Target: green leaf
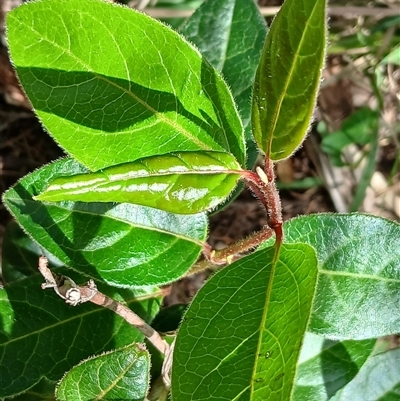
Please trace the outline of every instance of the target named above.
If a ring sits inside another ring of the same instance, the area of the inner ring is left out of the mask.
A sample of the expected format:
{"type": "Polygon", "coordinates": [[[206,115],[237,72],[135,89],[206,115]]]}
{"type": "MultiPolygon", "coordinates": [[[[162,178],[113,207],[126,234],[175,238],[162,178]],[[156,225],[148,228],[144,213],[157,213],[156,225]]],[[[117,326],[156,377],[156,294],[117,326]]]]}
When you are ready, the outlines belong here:
{"type": "Polygon", "coordinates": [[[341,342],[325,339],[311,333],[307,333],[305,337],[300,356],[299,364],[293,396],[293,400],[298,401],[322,401],[330,399],[337,391],[351,381],[357,374],[364,363],[370,355],[377,340],[369,340],[357,341],[349,340],[341,342]]]}
{"type": "Polygon", "coordinates": [[[313,311],[308,331],[334,339],[363,339],[374,338],[400,333],[400,315],[393,312],[400,309],[400,224],[380,217],[360,214],[318,214],[292,219],[284,224],[284,243],[304,242],[315,248],[319,266],[319,276],[313,311]]]}
{"type": "Polygon", "coordinates": [[[371,142],[373,135],[377,130],[379,116],[378,112],[365,107],[362,107],[354,113],[343,123],[342,128],[323,137],[321,143],[321,149],[329,155],[334,165],[339,166],[343,166],[344,164],[342,160],[342,152],[345,147],[351,144],[355,144],[364,145],[371,142]]]}
{"type": "Polygon", "coordinates": [[[143,344],[132,344],[128,346],[108,352],[104,354],[87,359],[71,369],[63,378],[59,384],[56,394],[58,400],[64,401],[77,400],[93,400],[97,399],[108,400],[122,400],[143,401],[147,395],[149,383],[149,376],[150,362],[149,355],[143,344]]]}
{"type": "Polygon", "coordinates": [[[232,155],[225,153],[208,152],[202,153],[189,153],[184,153],[150,157],[131,163],[110,167],[95,173],[84,174],[75,176],[58,178],[51,182],[44,192],[33,198],[36,200],[53,202],[64,201],[105,202],[125,202],[153,207],[174,213],[192,214],[208,210],[216,206],[227,198],[237,184],[240,167],[232,155]]]}
{"type": "Polygon", "coordinates": [[[394,64],[399,66],[400,64],[400,45],[398,45],[384,58],[381,60],[379,64],[381,65],[394,64]]]}
{"type": "Polygon", "coordinates": [[[330,401],[345,401],[349,400],[356,401],[397,401],[400,397],[400,376],[398,367],[400,366],[400,348],[397,348],[371,357],[364,365],[354,380],[336,394],[330,401]]]}
{"type": "MultiPolygon", "coordinates": [[[[1,379],[0,398],[15,395],[32,387],[44,377],[52,381],[60,379],[65,372],[85,358],[97,353],[121,347],[136,341],[143,341],[143,335],[124,320],[109,310],[87,303],[74,308],[69,306],[50,289],[42,290],[40,285],[44,280],[37,270],[24,279],[20,279],[4,286],[0,291],[0,359],[0,375],[1,379]]],[[[99,290],[111,297],[126,304],[149,323],[159,311],[161,300],[158,289],[151,287],[135,291],[110,288],[99,283],[99,290]]],[[[63,268],[50,266],[55,273],[67,274],[79,284],[83,281],[79,276],[63,268]]],[[[8,275],[7,268],[12,264],[3,257],[3,272],[8,275]]],[[[26,254],[28,261],[32,256],[30,250],[22,250],[21,254],[26,254]]],[[[24,266],[21,270],[26,272],[37,265],[37,256],[35,266],[24,266]]]]}
{"type": "Polygon", "coordinates": [[[7,15],[7,36],[11,57],[21,83],[42,123],[60,145],[82,164],[95,171],[109,166],[133,161],[145,157],[182,151],[227,151],[233,154],[241,164],[245,165],[245,151],[243,129],[231,93],[220,75],[199,53],[196,49],[175,32],[161,23],[137,11],[107,2],[95,0],[42,0],[22,5],[7,15]]]}
{"type": "Polygon", "coordinates": [[[222,73],[232,92],[239,110],[245,130],[246,142],[248,153],[247,168],[252,168],[258,153],[255,145],[250,122],[251,116],[251,97],[255,75],[262,51],[267,31],[265,22],[253,0],[216,0],[204,2],[186,22],[180,31],[187,39],[196,45],[203,55],[211,64],[215,68],[222,73]]]}
{"type": "Polygon", "coordinates": [[[7,227],[4,235],[2,247],[2,277],[5,283],[10,284],[26,278],[37,273],[37,266],[39,254],[47,257],[50,262],[53,266],[60,267],[64,265],[56,258],[50,254],[25,234],[18,224],[13,220],[7,227]]]}
{"type": "MultiPolygon", "coordinates": [[[[55,381],[50,381],[45,378],[43,378],[40,382],[35,385],[25,392],[18,395],[12,398],[12,401],[56,401],[55,390],[57,382],[55,381]]],[[[9,401],[9,397],[5,400],[9,401]]]]}
{"type": "Polygon", "coordinates": [[[274,261],[275,248],[270,248],[250,255],[230,265],[213,276],[197,294],[185,315],[177,337],[174,356],[172,376],[172,395],[174,401],[207,400],[213,399],[240,400],[286,400],[290,398],[302,340],[310,315],[317,275],[317,263],[313,249],[305,244],[282,245],[277,261],[274,261]]]}
{"type": "Polygon", "coordinates": [[[187,304],[174,304],[167,307],[161,309],[155,318],[152,323],[152,327],[156,330],[164,333],[168,332],[172,332],[178,329],[184,313],[188,306],[187,304]]]}
{"type": "Polygon", "coordinates": [[[276,161],[289,157],[302,142],[308,130],[317,95],[325,55],[326,39],[326,19],[325,15],[326,1],[322,0],[309,1],[301,0],[286,0],[273,21],[268,34],[260,64],[258,68],[254,88],[252,118],[253,132],[257,143],[270,159],[276,161]]]}
{"type": "Polygon", "coordinates": [[[112,285],[130,287],[135,286],[156,285],[172,281],[183,275],[198,258],[207,234],[207,222],[203,214],[189,215],[178,215],[147,207],[125,204],[64,202],[57,204],[44,204],[33,200],[32,196],[42,192],[49,182],[58,177],[88,172],[75,161],[70,159],[63,159],[44,167],[27,176],[5,194],[3,199],[5,204],[16,218],[18,222],[30,236],[67,266],[81,272],[97,281],[104,281],[112,285]]]}

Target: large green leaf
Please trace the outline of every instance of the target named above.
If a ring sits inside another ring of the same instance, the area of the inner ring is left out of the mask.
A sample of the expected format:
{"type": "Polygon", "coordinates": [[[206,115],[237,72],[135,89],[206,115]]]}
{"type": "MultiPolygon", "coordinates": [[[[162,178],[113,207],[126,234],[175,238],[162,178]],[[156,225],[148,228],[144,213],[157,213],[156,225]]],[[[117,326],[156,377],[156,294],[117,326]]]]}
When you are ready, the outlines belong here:
{"type": "MultiPolygon", "coordinates": [[[[13,261],[8,259],[13,257],[12,251],[17,249],[18,245],[22,242],[26,245],[19,250],[21,265],[23,256],[29,265],[19,266],[20,274],[18,280],[7,283],[0,291],[0,374],[1,380],[0,397],[12,396],[33,386],[44,377],[50,380],[59,380],[65,372],[85,358],[97,353],[121,347],[136,341],[143,341],[143,335],[124,320],[107,309],[90,304],[84,304],[77,307],[68,306],[52,289],[41,290],[41,284],[44,280],[37,270],[38,251],[33,244],[29,248],[27,236],[18,230],[7,231],[7,246],[11,248],[9,253],[3,253],[3,274],[8,277],[12,276],[8,270],[13,267],[13,261]]],[[[158,289],[153,287],[134,291],[110,288],[99,283],[99,290],[114,298],[125,303],[147,322],[151,321],[159,310],[161,300],[158,289]]],[[[63,268],[50,266],[55,273],[67,274],[79,284],[85,281],[76,274],[63,268]]]]}
{"type": "Polygon", "coordinates": [[[400,375],[399,371],[400,361],[400,347],[386,352],[372,356],[364,365],[354,380],[332,397],[329,401],[346,401],[350,400],[355,401],[396,401],[400,399],[400,375]]]}
{"type": "Polygon", "coordinates": [[[150,358],[148,353],[142,344],[131,344],[131,345],[115,350],[106,353],[86,360],[70,370],[59,383],[56,394],[59,401],[83,400],[112,400],[143,401],[147,395],[149,383],[150,358]]]}
{"type": "MultiPolygon", "coordinates": [[[[43,378],[40,382],[35,385],[25,392],[18,395],[12,398],[12,401],[56,401],[55,394],[55,390],[57,382],[55,381],[50,381],[45,378],[43,378]]],[[[5,400],[9,401],[9,397],[5,400]]]]}
{"type": "Polygon", "coordinates": [[[172,397],[174,401],[229,400],[243,401],[248,400],[288,400],[292,390],[300,348],[310,315],[317,275],[317,262],[313,249],[305,244],[282,245],[277,261],[274,261],[274,247],[255,253],[236,262],[214,275],[197,294],[185,315],[177,337],[174,356],[172,376],[172,397]]]}
{"type": "Polygon", "coordinates": [[[127,287],[166,283],[175,280],[187,271],[200,254],[207,230],[207,222],[203,214],[189,215],[178,215],[151,208],[127,204],[63,202],[55,204],[45,204],[33,200],[32,196],[42,192],[48,184],[57,177],[83,173],[88,171],[72,159],[63,159],[42,168],[27,176],[4,195],[4,202],[29,235],[66,265],[91,277],[96,280],[105,281],[110,284],[127,287]]]}
{"type": "Polygon", "coordinates": [[[97,0],[41,0],[23,5],[7,15],[7,36],[11,56],[19,78],[39,118],[61,146],[80,162],[92,170],[132,161],[145,157],[182,151],[230,151],[244,166],[245,152],[243,129],[230,91],[218,72],[206,61],[196,49],[175,32],[161,23],[143,14],[128,8],[97,0]]]}
{"type": "Polygon", "coordinates": [[[377,340],[365,340],[361,341],[347,340],[342,342],[329,340],[311,333],[306,333],[299,360],[299,364],[293,396],[293,400],[298,401],[321,401],[328,400],[341,388],[351,381],[358,373],[360,369],[371,353],[377,340]]]}
{"type": "Polygon", "coordinates": [[[269,31],[257,72],[254,89],[252,116],[253,132],[257,143],[270,159],[275,161],[288,158],[302,142],[309,126],[316,99],[325,55],[326,39],[326,0],[309,1],[305,0],[285,0],[284,4],[274,19],[269,31]]]}
{"type": "Polygon", "coordinates": [[[109,202],[127,202],[156,208],[175,213],[191,214],[205,211],[213,208],[226,199],[232,191],[240,177],[240,167],[232,155],[226,153],[206,152],[186,153],[150,157],[131,163],[110,167],[95,173],[83,174],[70,177],[63,177],[55,179],[43,193],[35,197],[36,200],[55,202],[60,201],[109,202]]]}
{"type": "Polygon", "coordinates": [[[310,322],[309,331],[331,338],[342,339],[363,339],[380,337],[400,332],[400,314],[393,312],[400,310],[400,224],[389,220],[374,216],[361,214],[319,214],[296,218],[284,223],[284,237],[286,243],[304,242],[314,247],[319,263],[319,276],[313,311],[310,322]]]}
{"type": "Polygon", "coordinates": [[[252,169],[258,152],[254,142],[250,121],[251,117],[251,98],[255,75],[263,47],[267,31],[265,22],[253,0],[214,0],[203,3],[187,21],[180,31],[186,38],[196,45],[203,55],[217,70],[221,71],[232,92],[239,110],[245,130],[246,142],[248,153],[247,167],[252,169]]]}

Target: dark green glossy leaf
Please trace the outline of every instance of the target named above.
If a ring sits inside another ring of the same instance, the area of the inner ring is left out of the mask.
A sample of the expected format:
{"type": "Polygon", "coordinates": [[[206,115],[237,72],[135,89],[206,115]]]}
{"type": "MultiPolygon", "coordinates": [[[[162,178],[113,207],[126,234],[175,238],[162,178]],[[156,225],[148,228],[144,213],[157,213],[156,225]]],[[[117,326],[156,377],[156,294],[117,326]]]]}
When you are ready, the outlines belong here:
{"type": "Polygon", "coordinates": [[[317,95],[325,55],[326,39],[326,19],[325,14],[326,0],[309,1],[305,0],[286,0],[274,20],[270,28],[256,75],[253,98],[252,121],[254,137],[259,146],[271,160],[277,161],[289,157],[302,142],[308,130],[317,95]]]}
{"type": "Polygon", "coordinates": [[[367,339],[400,333],[400,314],[394,312],[400,309],[400,224],[380,217],[360,214],[319,214],[296,218],[284,223],[284,237],[286,243],[304,242],[314,247],[319,263],[319,277],[312,316],[310,322],[309,331],[331,338],[342,339],[367,339]]]}
{"type": "MultiPolygon", "coordinates": [[[[1,380],[0,397],[12,396],[32,387],[44,377],[52,381],[59,380],[65,372],[85,358],[100,352],[122,347],[135,341],[143,341],[143,335],[121,318],[109,310],[88,303],[75,307],[68,306],[52,289],[41,290],[43,278],[36,269],[38,256],[33,266],[24,266],[20,268],[21,274],[18,280],[6,285],[0,292],[0,374],[1,380]],[[21,277],[32,269],[31,273],[22,278],[21,277]]],[[[125,303],[147,322],[151,321],[158,312],[161,301],[160,294],[156,286],[134,291],[111,288],[98,283],[100,290],[113,298],[125,303]]],[[[50,266],[55,273],[67,274],[79,284],[87,280],[64,268],[50,266]]],[[[7,270],[13,265],[11,254],[3,255],[3,271],[6,276],[11,276],[7,270]]],[[[25,256],[29,263],[36,251],[33,246],[21,249],[20,254],[25,256]]],[[[17,233],[17,243],[22,242],[21,234],[17,233]]],[[[13,243],[12,239],[7,239],[8,243],[13,243]]],[[[29,240],[23,240],[26,246],[29,240]]],[[[35,394],[42,390],[36,389],[35,394]]]]}
{"type": "Polygon", "coordinates": [[[326,339],[308,332],[305,337],[300,356],[293,397],[293,401],[321,401],[328,400],[341,388],[351,381],[358,373],[360,369],[371,353],[377,340],[367,340],[359,341],[349,340],[340,342],[326,339]]]}
{"type": "Polygon", "coordinates": [[[4,235],[2,247],[2,277],[5,283],[10,284],[17,281],[22,280],[32,275],[37,274],[37,265],[39,255],[45,255],[49,260],[52,266],[60,267],[64,265],[56,258],[40,247],[40,245],[27,236],[16,222],[14,221],[8,225],[4,235]]]}
{"type": "Polygon", "coordinates": [[[350,400],[355,401],[398,401],[400,397],[400,375],[399,371],[400,361],[400,348],[397,348],[371,357],[364,365],[354,380],[332,397],[330,401],[346,401],[350,400]]]}
{"type": "Polygon", "coordinates": [[[88,172],[88,171],[72,159],[63,159],[42,168],[27,176],[4,195],[4,203],[14,215],[19,223],[30,236],[67,266],[81,272],[97,281],[105,281],[110,284],[127,287],[166,283],[175,280],[187,271],[200,254],[207,230],[207,223],[204,214],[189,215],[178,215],[146,207],[127,204],[61,202],[57,204],[45,204],[33,200],[32,196],[42,192],[51,181],[58,177],[88,172]]]}
{"type": "Polygon", "coordinates": [[[61,177],[51,182],[44,192],[33,199],[52,202],[63,201],[106,202],[125,202],[153,207],[175,213],[191,214],[205,211],[213,208],[226,199],[232,191],[240,177],[239,173],[240,167],[233,156],[229,154],[212,152],[196,153],[186,153],[157,156],[139,160],[135,162],[107,168],[98,172],[68,177],[61,177]]]}
{"type": "Polygon", "coordinates": [[[37,114],[51,135],[75,158],[93,171],[150,156],[182,151],[227,151],[233,154],[241,164],[245,164],[245,151],[243,129],[231,93],[220,75],[200,54],[196,49],[175,32],[161,23],[143,14],[128,8],[97,0],[42,0],[22,5],[7,15],[7,36],[11,57],[19,78],[37,114]]]}
{"type": "Polygon", "coordinates": [[[143,401],[146,397],[148,391],[149,381],[149,377],[150,361],[148,353],[143,344],[133,344],[87,359],[71,369],[63,378],[59,384],[56,393],[57,399],[61,401],[82,400],[110,400],[143,401]]]}
{"type": "Polygon", "coordinates": [[[177,330],[182,320],[183,315],[188,306],[187,304],[175,304],[168,307],[162,308],[158,314],[155,318],[152,323],[152,327],[156,330],[163,333],[170,332],[177,330]]]}
{"type": "Polygon", "coordinates": [[[306,329],[311,310],[317,275],[317,263],[313,249],[305,244],[282,245],[277,262],[273,260],[275,248],[270,248],[250,255],[230,265],[213,276],[197,294],[185,315],[177,337],[174,356],[172,378],[172,395],[174,401],[231,400],[243,401],[288,400],[292,390],[302,339],[306,329]]]}
{"type": "Polygon", "coordinates": [[[255,75],[263,47],[267,31],[265,22],[260,13],[257,6],[253,0],[216,0],[204,2],[187,21],[180,31],[186,38],[196,45],[206,59],[210,62],[213,67],[222,72],[232,92],[239,110],[245,130],[246,142],[248,153],[247,168],[252,168],[258,153],[255,145],[250,122],[251,116],[251,98],[255,75]]]}
{"type": "MultiPolygon", "coordinates": [[[[50,381],[45,378],[44,377],[41,381],[25,392],[16,396],[12,398],[12,401],[56,401],[55,390],[57,382],[55,381],[50,381]]],[[[6,398],[6,401],[10,401],[10,398],[6,398]]]]}

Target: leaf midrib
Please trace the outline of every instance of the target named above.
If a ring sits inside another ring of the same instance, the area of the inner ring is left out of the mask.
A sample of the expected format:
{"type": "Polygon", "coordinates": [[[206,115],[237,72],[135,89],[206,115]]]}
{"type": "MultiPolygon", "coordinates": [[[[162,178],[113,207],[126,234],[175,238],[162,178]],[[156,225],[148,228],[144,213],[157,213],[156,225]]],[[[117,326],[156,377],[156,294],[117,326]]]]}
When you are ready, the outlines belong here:
{"type": "Polygon", "coordinates": [[[359,279],[365,279],[378,281],[390,283],[396,283],[400,284],[400,279],[382,277],[380,276],[376,276],[368,274],[364,274],[356,273],[341,271],[336,271],[323,269],[319,268],[319,274],[324,274],[328,276],[350,277],[352,278],[359,279]]]}
{"type": "MultiPolygon", "coordinates": [[[[79,213],[96,216],[100,216],[104,218],[108,218],[125,224],[131,227],[129,229],[135,228],[139,228],[145,230],[154,231],[169,235],[187,241],[192,242],[199,246],[203,247],[204,243],[200,240],[193,238],[184,236],[180,234],[171,232],[158,228],[154,228],[147,226],[143,226],[139,224],[133,224],[129,221],[119,219],[114,216],[106,215],[100,215],[92,212],[80,210],[71,210],[65,207],[63,207],[58,203],[52,203],[51,206],[56,207],[70,213],[70,214],[75,213],[79,213]]],[[[7,199],[15,204],[21,203],[21,198],[16,198],[8,197],[7,199]]],[[[27,202],[36,203],[38,202],[28,199],[24,199],[25,204],[27,202]]]]}

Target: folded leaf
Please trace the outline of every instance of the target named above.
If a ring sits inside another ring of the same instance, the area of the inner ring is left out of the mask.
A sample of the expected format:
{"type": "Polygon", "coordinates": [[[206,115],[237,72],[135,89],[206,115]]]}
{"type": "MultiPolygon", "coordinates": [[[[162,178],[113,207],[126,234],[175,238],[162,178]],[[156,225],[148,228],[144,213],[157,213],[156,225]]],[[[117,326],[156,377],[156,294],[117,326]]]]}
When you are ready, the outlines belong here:
{"type": "Polygon", "coordinates": [[[289,157],[302,142],[308,130],[317,95],[325,55],[326,41],[326,18],[325,14],[326,0],[307,1],[303,0],[286,0],[271,25],[257,72],[253,95],[252,121],[254,137],[259,146],[271,160],[277,161],[289,157]]]}
{"type": "Polygon", "coordinates": [[[172,400],[178,401],[239,400],[244,401],[289,400],[294,382],[298,358],[302,341],[310,315],[317,275],[317,262],[313,249],[305,244],[282,245],[277,261],[274,258],[275,247],[264,250],[245,257],[222,270],[212,277],[197,294],[185,315],[177,337],[172,370],[172,400]]]}
{"type": "Polygon", "coordinates": [[[24,178],[4,194],[4,203],[27,233],[65,265],[83,273],[97,281],[104,281],[112,285],[128,287],[163,284],[177,279],[187,271],[199,256],[207,234],[207,222],[204,214],[186,215],[179,215],[152,208],[124,203],[120,204],[63,202],[55,204],[37,202],[32,199],[33,194],[40,193],[50,182],[59,177],[89,172],[73,159],[63,159],[38,169],[24,178]]]}
{"type": "Polygon", "coordinates": [[[71,369],[63,378],[59,384],[56,393],[57,399],[61,401],[80,400],[93,400],[97,399],[110,400],[125,400],[140,401],[145,400],[148,391],[150,362],[149,354],[143,345],[134,343],[123,348],[115,350],[87,359],[71,369]]]}
{"type": "Polygon", "coordinates": [[[68,153],[93,171],[150,156],[183,151],[226,151],[232,153],[244,166],[246,157],[242,125],[231,93],[221,76],[192,45],[170,28],[140,12],[108,2],[96,0],[42,0],[24,4],[7,14],[7,38],[11,57],[21,83],[42,123],[68,153]]]}
{"type": "Polygon", "coordinates": [[[239,171],[240,167],[232,155],[224,153],[188,153],[159,156],[144,159],[131,163],[110,167],[98,172],[68,177],[56,178],[44,192],[33,199],[44,201],[125,202],[153,207],[174,213],[191,214],[205,211],[216,206],[227,198],[236,185],[239,178],[239,171]]]}

